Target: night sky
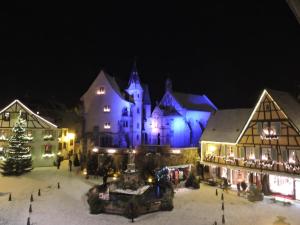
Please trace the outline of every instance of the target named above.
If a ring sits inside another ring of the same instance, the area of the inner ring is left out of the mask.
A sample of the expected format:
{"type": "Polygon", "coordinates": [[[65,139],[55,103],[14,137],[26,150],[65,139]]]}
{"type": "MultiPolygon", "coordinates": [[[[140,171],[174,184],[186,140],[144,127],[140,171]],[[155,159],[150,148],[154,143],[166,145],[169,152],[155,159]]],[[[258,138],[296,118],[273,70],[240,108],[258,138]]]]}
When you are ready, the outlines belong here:
{"type": "Polygon", "coordinates": [[[83,1],[66,5],[23,5],[16,5],[10,8],[0,7],[0,71],[1,77],[0,108],[14,98],[39,99],[55,99],[70,106],[78,102],[80,97],[87,89],[102,68],[112,75],[127,81],[135,57],[142,82],[149,84],[152,102],[159,100],[164,92],[164,83],[166,76],[173,80],[173,89],[182,92],[200,94],[206,94],[219,108],[240,107],[252,107],[257,99],[260,92],[264,87],[293,92],[300,83],[300,27],[290,9],[284,0],[253,0],[248,2],[242,1],[197,1],[198,5],[194,4],[156,3],[138,5],[133,3],[128,6],[128,1],[112,5],[89,5],[83,1]]]}

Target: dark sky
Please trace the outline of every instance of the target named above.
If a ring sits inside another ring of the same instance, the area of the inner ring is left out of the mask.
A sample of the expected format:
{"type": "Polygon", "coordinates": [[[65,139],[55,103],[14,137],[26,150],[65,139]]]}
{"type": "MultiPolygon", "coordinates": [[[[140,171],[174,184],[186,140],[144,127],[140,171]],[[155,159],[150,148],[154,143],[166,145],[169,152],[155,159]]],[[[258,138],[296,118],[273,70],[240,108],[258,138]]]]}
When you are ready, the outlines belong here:
{"type": "Polygon", "coordinates": [[[1,78],[0,101],[1,105],[11,99],[24,97],[49,99],[54,98],[69,105],[76,103],[97,75],[100,69],[104,68],[112,75],[127,81],[134,57],[137,56],[137,64],[142,81],[149,84],[153,103],[164,93],[164,80],[168,75],[173,81],[173,89],[183,92],[205,94],[220,108],[253,106],[261,90],[266,87],[293,92],[300,81],[300,26],[284,0],[253,0],[251,1],[196,1],[198,5],[193,4],[157,3],[138,5],[126,1],[122,4],[116,2],[112,5],[89,5],[83,1],[66,5],[28,5],[16,5],[10,8],[0,7],[0,72],[1,78]]]}

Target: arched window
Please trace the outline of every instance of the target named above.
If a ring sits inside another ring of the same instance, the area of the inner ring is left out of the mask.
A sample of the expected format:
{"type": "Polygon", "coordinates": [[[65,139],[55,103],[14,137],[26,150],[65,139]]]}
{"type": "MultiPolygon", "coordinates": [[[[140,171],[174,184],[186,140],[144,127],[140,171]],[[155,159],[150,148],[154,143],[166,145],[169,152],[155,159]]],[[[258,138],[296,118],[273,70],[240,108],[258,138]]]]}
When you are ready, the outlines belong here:
{"type": "Polygon", "coordinates": [[[128,111],[127,107],[124,107],[122,111],[122,116],[128,116],[128,111]]]}

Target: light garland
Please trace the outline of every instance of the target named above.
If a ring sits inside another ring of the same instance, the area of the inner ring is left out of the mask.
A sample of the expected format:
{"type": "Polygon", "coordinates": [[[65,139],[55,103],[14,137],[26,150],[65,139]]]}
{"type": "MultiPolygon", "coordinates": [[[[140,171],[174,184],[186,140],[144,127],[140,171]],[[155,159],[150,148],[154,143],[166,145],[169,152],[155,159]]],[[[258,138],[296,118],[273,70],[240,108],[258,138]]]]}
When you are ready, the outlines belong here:
{"type": "Polygon", "coordinates": [[[278,166],[283,166],[284,170],[285,171],[278,171],[281,172],[291,172],[299,174],[300,172],[300,165],[295,165],[295,163],[285,162],[268,161],[262,160],[247,159],[245,160],[242,158],[229,159],[224,156],[217,156],[209,155],[204,158],[204,161],[222,164],[229,164],[239,166],[238,162],[242,162],[244,166],[249,167],[251,167],[259,169],[263,169],[272,170],[275,166],[280,165],[278,166]],[[225,163],[221,163],[218,159],[224,160],[225,163]],[[216,160],[217,158],[218,162],[216,162],[215,158],[216,160]]]}
{"type": "Polygon", "coordinates": [[[42,156],[42,158],[51,158],[55,156],[55,154],[53,153],[44,153],[42,156]]]}
{"type": "Polygon", "coordinates": [[[47,135],[44,135],[43,139],[46,140],[48,140],[53,139],[53,135],[51,134],[47,135]]]}

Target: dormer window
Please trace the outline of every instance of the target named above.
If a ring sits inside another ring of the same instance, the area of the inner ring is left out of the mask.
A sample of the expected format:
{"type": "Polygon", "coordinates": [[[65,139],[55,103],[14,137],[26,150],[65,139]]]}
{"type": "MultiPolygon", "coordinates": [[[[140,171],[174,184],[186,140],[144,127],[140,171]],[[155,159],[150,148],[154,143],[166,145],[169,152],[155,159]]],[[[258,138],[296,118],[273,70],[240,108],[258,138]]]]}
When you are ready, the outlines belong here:
{"type": "Polygon", "coordinates": [[[103,109],[103,112],[110,112],[111,110],[111,109],[109,105],[105,105],[103,109]]]}
{"type": "Polygon", "coordinates": [[[6,121],[10,121],[10,113],[8,112],[4,112],[3,116],[3,120],[6,121]]]}
{"type": "Polygon", "coordinates": [[[110,129],[111,127],[110,123],[106,122],[104,125],[104,129],[110,129]]]}
{"type": "Polygon", "coordinates": [[[101,87],[97,89],[96,94],[99,95],[104,95],[105,93],[105,88],[103,87],[101,87]]]}

